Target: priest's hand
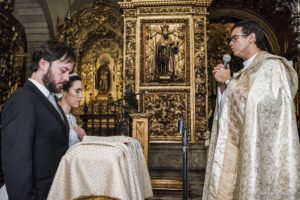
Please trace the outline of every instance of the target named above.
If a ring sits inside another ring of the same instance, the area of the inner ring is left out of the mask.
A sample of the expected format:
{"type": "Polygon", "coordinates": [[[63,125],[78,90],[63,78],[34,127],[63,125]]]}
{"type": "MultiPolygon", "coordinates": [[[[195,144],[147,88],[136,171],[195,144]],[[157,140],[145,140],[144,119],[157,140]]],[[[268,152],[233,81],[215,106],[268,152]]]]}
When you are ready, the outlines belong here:
{"type": "Polygon", "coordinates": [[[213,72],[212,72],[215,79],[220,85],[221,92],[222,92],[226,89],[226,85],[225,83],[229,80],[231,79],[230,72],[230,67],[228,63],[225,69],[225,67],[224,64],[218,64],[218,65],[214,67],[213,72]]]}
{"type": "Polygon", "coordinates": [[[213,75],[217,82],[221,83],[219,84],[224,84],[226,80],[230,79],[231,78],[230,73],[230,68],[229,64],[227,64],[227,68],[222,64],[218,64],[218,65],[214,67],[213,71],[213,75]]]}

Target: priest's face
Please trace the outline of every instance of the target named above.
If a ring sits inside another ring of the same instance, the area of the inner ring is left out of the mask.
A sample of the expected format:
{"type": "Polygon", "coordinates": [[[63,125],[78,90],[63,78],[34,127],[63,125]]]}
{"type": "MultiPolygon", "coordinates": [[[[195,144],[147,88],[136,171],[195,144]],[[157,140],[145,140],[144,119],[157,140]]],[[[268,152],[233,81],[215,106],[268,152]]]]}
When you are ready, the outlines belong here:
{"type": "Polygon", "coordinates": [[[61,60],[56,60],[50,63],[47,71],[43,77],[42,80],[45,86],[50,92],[54,93],[58,93],[61,91],[63,82],[64,82],[69,80],[69,73],[72,71],[74,63],[67,60],[65,60],[59,59],[61,60]]]}
{"type": "Polygon", "coordinates": [[[245,60],[249,57],[248,56],[250,48],[250,44],[248,35],[247,35],[242,32],[242,27],[238,27],[234,28],[231,34],[231,38],[230,45],[232,51],[234,55],[235,56],[239,57],[245,60]]]}

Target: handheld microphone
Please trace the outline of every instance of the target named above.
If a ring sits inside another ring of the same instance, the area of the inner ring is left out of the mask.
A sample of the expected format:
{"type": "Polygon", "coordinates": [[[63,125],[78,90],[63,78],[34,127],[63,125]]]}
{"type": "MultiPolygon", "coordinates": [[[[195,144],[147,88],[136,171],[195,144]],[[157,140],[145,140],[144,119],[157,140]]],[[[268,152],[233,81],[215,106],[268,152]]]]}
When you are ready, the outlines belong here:
{"type": "Polygon", "coordinates": [[[227,65],[231,60],[231,56],[229,54],[225,54],[223,57],[223,63],[225,67],[225,69],[227,69],[227,65]]]}

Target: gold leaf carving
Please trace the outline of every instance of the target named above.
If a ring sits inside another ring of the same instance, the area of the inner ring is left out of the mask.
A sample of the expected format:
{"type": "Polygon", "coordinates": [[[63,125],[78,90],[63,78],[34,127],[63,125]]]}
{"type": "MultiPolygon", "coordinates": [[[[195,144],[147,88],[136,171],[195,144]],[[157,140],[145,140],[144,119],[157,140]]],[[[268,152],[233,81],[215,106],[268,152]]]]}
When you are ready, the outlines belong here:
{"type": "Polygon", "coordinates": [[[195,103],[196,110],[195,108],[195,140],[198,141],[204,140],[204,135],[207,129],[207,99],[206,95],[208,91],[207,86],[207,69],[205,59],[206,52],[205,45],[205,38],[206,22],[204,17],[199,17],[195,19],[194,27],[195,33],[194,37],[196,42],[194,43],[195,49],[195,92],[196,96],[195,103]]]}
{"type": "Polygon", "coordinates": [[[126,51],[125,58],[125,75],[124,79],[125,83],[125,90],[127,91],[131,91],[131,92],[135,90],[135,62],[136,48],[135,43],[136,45],[136,20],[127,20],[126,23],[125,30],[126,40],[125,53],[126,51]]]}
{"type": "MultiPolygon", "coordinates": [[[[143,96],[143,106],[144,104],[143,110],[150,114],[151,114],[150,121],[150,130],[151,130],[150,134],[151,142],[181,141],[181,137],[177,130],[177,122],[179,119],[183,119],[187,122],[190,120],[189,98],[188,91],[171,91],[166,92],[152,91],[150,89],[150,92],[143,96]]],[[[187,125],[189,130],[189,126],[187,123],[187,125]]]]}

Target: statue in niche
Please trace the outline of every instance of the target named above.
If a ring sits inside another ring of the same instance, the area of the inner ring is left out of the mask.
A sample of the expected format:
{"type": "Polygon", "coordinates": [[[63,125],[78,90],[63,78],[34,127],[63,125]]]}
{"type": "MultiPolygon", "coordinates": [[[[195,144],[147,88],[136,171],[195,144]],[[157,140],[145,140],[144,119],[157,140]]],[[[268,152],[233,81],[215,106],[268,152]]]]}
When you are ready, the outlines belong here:
{"type": "Polygon", "coordinates": [[[110,71],[107,63],[103,63],[105,64],[101,64],[99,68],[97,69],[96,78],[96,89],[98,90],[99,94],[108,94],[110,90],[111,82],[110,71]]]}
{"type": "Polygon", "coordinates": [[[161,32],[162,36],[157,43],[156,48],[155,56],[156,76],[158,79],[163,80],[163,79],[167,80],[173,77],[174,75],[175,68],[174,57],[179,51],[179,50],[178,46],[179,42],[175,43],[173,39],[170,36],[171,32],[169,32],[169,25],[165,24],[161,27],[161,32]]]}

